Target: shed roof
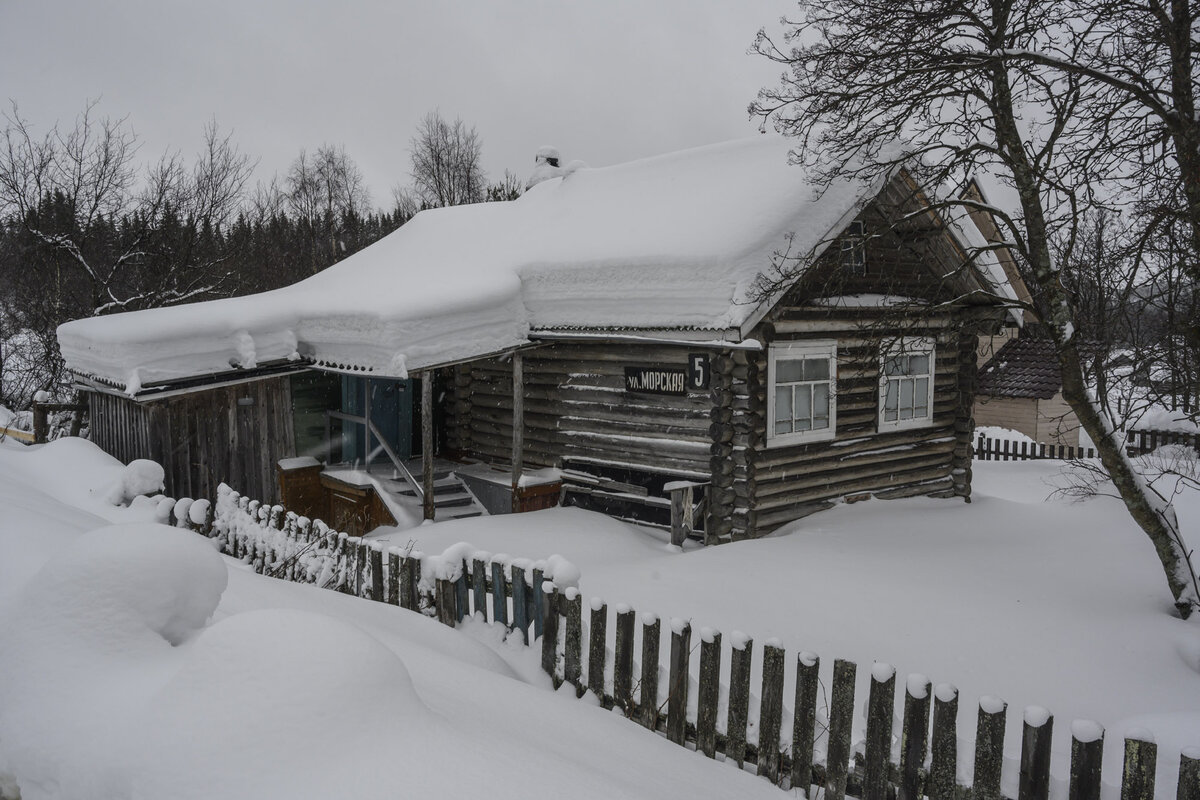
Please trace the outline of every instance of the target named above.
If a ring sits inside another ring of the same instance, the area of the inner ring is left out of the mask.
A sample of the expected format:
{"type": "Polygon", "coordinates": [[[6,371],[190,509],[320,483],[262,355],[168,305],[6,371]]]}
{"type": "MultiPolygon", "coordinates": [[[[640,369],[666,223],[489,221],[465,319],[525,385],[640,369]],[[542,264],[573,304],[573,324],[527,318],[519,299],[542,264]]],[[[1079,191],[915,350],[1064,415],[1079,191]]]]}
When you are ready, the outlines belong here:
{"type": "Polygon", "coordinates": [[[793,253],[821,249],[874,194],[873,187],[849,179],[817,192],[801,167],[788,165],[789,141],[772,134],[596,169],[583,169],[540,183],[517,200],[424,211],[390,235],[307,280],[267,293],[75,321],[58,328],[63,355],[72,370],[137,392],[138,387],[290,359],[396,377],[415,369],[477,357],[527,343],[531,331],[563,329],[691,329],[739,339],[742,326],[760,311],[754,287],[756,277],[770,268],[772,255],[790,246],[793,253]]]}
{"type": "MultiPolygon", "coordinates": [[[[1062,389],[1061,373],[1054,342],[1045,336],[1020,336],[1005,343],[979,371],[977,394],[1001,397],[1049,399],[1062,389]]],[[[1080,342],[1082,356],[1089,359],[1102,351],[1102,345],[1092,342],[1080,342]]]]}

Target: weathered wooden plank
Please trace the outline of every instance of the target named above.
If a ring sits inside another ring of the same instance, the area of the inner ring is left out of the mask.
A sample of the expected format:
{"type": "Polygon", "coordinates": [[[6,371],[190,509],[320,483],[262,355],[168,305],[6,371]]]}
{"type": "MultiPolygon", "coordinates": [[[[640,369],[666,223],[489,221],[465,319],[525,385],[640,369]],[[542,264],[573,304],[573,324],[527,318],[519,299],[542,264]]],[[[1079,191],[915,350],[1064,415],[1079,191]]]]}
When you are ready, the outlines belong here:
{"type": "Polygon", "coordinates": [[[1001,800],[1000,783],[1004,756],[1003,751],[1006,713],[1007,705],[1003,700],[992,696],[980,697],[978,716],[975,752],[973,787],[973,797],[977,800],[1001,800]]]}
{"type": "Polygon", "coordinates": [[[435,582],[435,602],[438,621],[450,627],[454,627],[458,614],[454,582],[439,577],[435,582]]]}
{"type": "Polygon", "coordinates": [[[749,694],[753,639],[736,630],[732,635],[731,665],[726,728],[726,759],[734,761],[740,768],[744,764],[746,753],[749,694]]]}
{"type": "Polygon", "coordinates": [[[472,580],[473,602],[474,606],[473,615],[485,623],[489,621],[487,583],[487,564],[483,559],[475,558],[472,562],[471,576],[472,580]]]}
{"type": "Polygon", "coordinates": [[[418,595],[421,576],[421,570],[420,559],[411,555],[405,555],[402,560],[402,565],[400,579],[400,596],[401,606],[410,610],[420,610],[420,600],[418,595]]]}
{"type": "MultiPolygon", "coordinates": [[[[1178,776],[1176,800],[1200,800],[1200,751],[1193,747],[1185,750],[1181,755],[1180,766],[1178,776]]],[[[1200,436],[1196,440],[1196,445],[1200,449],[1200,436]]]]}
{"type": "Polygon", "coordinates": [[[559,646],[560,601],[561,597],[551,582],[545,582],[539,590],[545,595],[543,599],[543,610],[541,664],[543,671],[552,677],[556,688],[560,685],[557,670],[559,646]]]}
{"type": "Polygon", "coordinates": [[[1053,727],[1053,717],[1046,709],[1032,706],[1025,709],[1023,727],[1018,794],[1018,800],[1047,800],[1050,786],[1050,764],[1053,727]]]}
{"type": "Polygon", "coordinates": [[[1157,745],[1152,741],[1135,738],[1127,738],[1125,742],[1124,761],[1121,794],[1121,800],[1153,800],[1154,796],[1157,760],[1157,745]]]}
{"type": "Polygon", "coordinates": [[[468,584],[469,575],[467,567],[467,563],[464,558],[461,564],[461,569],[458,579],[454,581],[455,587],[456,617],[456,622],[460,621],[470,615],[469,605],[470,601],[470,594],[468,584]]]}
{"type": "Polygon", "coordinates": [[[697,749],[710,758],[715,758],[716,748],[716,728],[720,690],[721,633],[707,628],[701,628],[701,643],[696,729],[697,749]]]}
{"type": "Polygon", "coordinates": [[[621,604],[616,607],[616,634],[614,652],[614,691],[613,695],[614,705],[624,710],[628,717],[633,713],[632,683],[635,622],[636,613],[626,605],[621,604]]]}
{"type": "Polygon", "coordinates": [[[957,732],[958,690],[950,684],[939,684],[935,690],[935,699],[931,746],[931,763],[928,789],[930,800],[955,800],[955,790],[957,770],[957,732]]]}
{"type": "Polygon", "coordinates": [[[667,739],[679,745],[684,745],[687,729],[687,707],[688,703],[691,627],[689,622],[672,618],[671,623],[672,634],[668,675],[667,739]]]}
{"type": "Polygon", "coordinates": [[[504,574],[504,566],[498,562],[492,562],[491,566],[492,578],[492,602],[494,619],[497,623],[508,626],[509,621],[506,587],[507,580],[504,574]]]}
{"type": "Polygon", "coordinates": [[[910,675],[906,684],[904,715],[902,724],[900,778],[897,788],[897,800],[920,800],[923,795],[923,769],[928,743],[931,697],[931,683],[924,675],[910,675]]]}
{"type": "Polygon", "coordinates": [[[576,687],[577,696],[582,696],[585,688],[582,679],[582,597],[576,587],[568,587],[564,593],[564,610],[566,621],[564,647],[564,680],[576,687]]]}
{"type": "Polygon", "coordinates": [[[400,605],[400,583],[401,561],[400,552],[391,548],[388,552],[387,565],[387,596],[386,601],[394,605],[400,605]]]}
{"type": "Polygon", "coordinates": [[[868,700],[864,771],[861,800],[887,800],[888,788],[888,771],[890,753],[896,676],[895,669],[888,664],[876,663],[873,668],[868,700]]]}
{"type": "Polygon", "coordinates": [[[370,599],[380,602],[384,602],[384,589],[383,556],[381,549],[375,546],[370,546],[368,555],[371,572],[370,599]]]}
{"type": "Polygon", "coordinates": [[[777,784],[780,778],[780,732],[782,720],[784,681],[784,650],[777,642],[767,641],[763,650],[762,685],[758,732],[757,774],[777,784]]]}
{"type": "Polygon", "coordinates": [[[598,598],[593,598],[591,604],[589,630],[588,688],[601,703],[607,705],[606,701],[605,682],[607,626],[608,606],[598,598]]]}
{"type": "Polygon", "coordinates": [[[1071,725],[1072,739],[1072,749],[1068,795],[1069,800],[1101,800],[1101,772],[1103,751],[1104,729],[1097,723],[1084,720],[1077,720],[1071,725]]]}
{"type": "Polygon", "coordinates": [[[842,800],[846,796],[854,704],[856,664],[840,659],[835,661],[831,694],[827,755],[826,798],[830,800],[842,800]]]}
{"type": "Polygon", "coordinates": [[[793,729],[791,785],[795,789],[800,789],[806,797],[811,796],[810,791],[813,781],[813,750],[820,660],[816,653],[802,652],[797,655],[793,729]]]}
{"type": "Polygon", "coordinates": [[[659,654],[661,622],[657,616],[643,613],[641,675],[638,720],[643,726],[653,730],[657,728],[659,713],[658,705],[659,663],[659,654]]]}
{"type": "Polygon", "coordinates": [[[513,627],[520,632],[524,643],[529,644],[529,630],[528,607],[526,602],[527,586],[525,572],[523,568],[513,565],[511,569],[511,580],[513,603],[513,616],[512,623],[513,627]]]}

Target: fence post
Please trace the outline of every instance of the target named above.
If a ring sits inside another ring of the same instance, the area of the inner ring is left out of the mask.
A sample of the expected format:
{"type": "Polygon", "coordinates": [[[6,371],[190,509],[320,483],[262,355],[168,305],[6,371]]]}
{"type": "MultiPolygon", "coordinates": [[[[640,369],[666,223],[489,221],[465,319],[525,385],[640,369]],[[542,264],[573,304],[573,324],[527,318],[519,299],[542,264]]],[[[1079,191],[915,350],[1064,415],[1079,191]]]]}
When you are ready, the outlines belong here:
{"type": "Polygon", "coordinates": [[[494,621],[508,627],[507,593],[506,588],[507,581],[504,576],[504,565],[498,562],[491,562],[492,580],[493,615],[494,621]]]}
{"type": "Polygon", "coordinates": [[[396,605],[400,605],[400,578],[401,564],[399,552],[393,549],[389,549],[388,555],[387,584],[387,602],[396,605]]]}
{"type": "Polygon", "coordinates": [[[379,602],[384,602],[383,573],[383,560],[381,547],[377,544],[371,543],[368,553],[371,571],[370,599],[379,602]]]}
{"type": "Polygon", "coordinates": [[[730,681],[728,697],[726,759],[735,761],[740,768],[744,764],[746,748],[750,678],[753,640],[739,631],[734,631],[731,636],[732,644],[730,681]]]}
{"type": "Polygon", "coordinates": [[[658,715],[658,707],[657,703],[658,687],[659,649],[661,624],[657,616],[647,612],[643,617],[641,680],[639,703],[639,722],[652,731],[657,729],[658,715]]]}
{"type": "Polygon", "coordinates": [[[437,578],[435,582],[435,604],[438,620],[449,627],[454,627],[457,617],[457,608],[455,586],[453,581],[441,578],[437,578]]]}
{"type": "Polygon", "coordinates": [[[605,688],[605,681],[607,622],[608,606],[599,598],[593,598],[590,604],[591,608],[589,632],[588,688],[603,705],[607,707],[605,688]]]}
{"type": "MultiPolygon", "coordinates": [[[[1178,776],[1177,791],[1177,800],[1200,800],[1200,748],[1188,748],[1182,752],[1178,776]]],[[[1196,445],[1200,446],[1200,434],[1198,436],[1196,445]]]]}
{"type": "Polygon", "coordinates": [[[801,789],[806,796],[811,796],[810,790],[813,783],[813,743],[815,731],[815,716],[817,697],[819,666],[819,658],[816,654],[808,652],[800,652],[797,657],[792,754],[792,787],[801,789]]]}
{"type": "Polygon", "coordinates": [[[854,662],[835,660],[833,678],[828,740],[826,790],[827,800],[843,800],[846,794],[853,719],[856,666],[854,662]]]}
{"type": "Polygon", "coordinates": [[[628,717],[633,714],[632,683],[635,619],[636,613],[625,604],[619,604],[616,608],[616,631],[614,661],[614,704],[622,709],[628,717]]]}
{"type": "Polygon", "coordinates": [[[519,629],[523,640],[527,645],[529,641],[529,632],[528,607],[526,603],[526,582],[524,568],[513,564],[511,568],[513,608],[513,627],[519,629]]]}
{"type": "Polygon", "coordinates": [[[973,783],[973,800],[1001,800],[1000,788],[1006,712],[1007,704],[999,698],[991,696],[983,696],[979,700],[973,783]]]}
{"type": "Polygon", "coordinates": [[[1101,793],[1101,772],[1103,748],[1104,730],[1097,722],[1078,720],[1071,725],[1072,741],[1072,749],[1068,798],[1072,800],[1099,800],[1101,793]]]}
{"type": "Polygon", "coordinates": [[[469,589],[467,584],[468,580],[467,560],[464,558],[461,563],[461,569],[459,578],[454,583],[456,602],[456,613],[455,618],[457,622],[462,620],[469,615],[469,606],[470,600],[469,589]]]}
{"type": "Polygon", "coordinates": [[[719,702],[720,683],[721,633],[708,628],[702,628],[700,632],[701,640],[697,712],[697,749],[710,758],[715,758],[716,748],[716,724],[719,702]]]}
{"type": "Polygon", "coordinates": [[[1124,764],[1122,780],[1121,800],[1153,800],[1156,774],[1157,748],[1153,741],[1134,738],[1126,738],[1125,743],[1124,764]]]}
{"type": "Polygon", "coordinates": [[[575,687],[577,696],[583,695],[582,671],[582,597],[577,587],[568,587],[565,591],[565,605],[564,609],[566,617],[564,664],[564,680],[575,687]]]}
{"type": "Polygon", "coordinates": [[[761,695],[758,733],[757,774],[767,778],[773,783],[778,783],[780,776],[780,759],[779,744],[782,715],[784,680],[784,658],[785,652],[778,641],[768,640],[764,645],[761,695]]]}
{"type": "Polygon", "coordinates": [[[862,795],[862,800],[887,800],[888,766],[891,748],[892,722],[894,708],[896,673],[892,666],[884,663],[877,663],[872,668],[868,703],[862,795]]]}
{"type": "Polygon", "coordinates": [[[931,682],[923,675],[915,674],[908,677],[905,694],[904,715],[902,723],[900,781],[898,788],[898,800],[919,800],[923,795],[922,777],[921,772],[925,759],[928,743],[931,682]]]}
{"type": "Polygon", "coordinates": [[[531,600],[528,612],[531,616],[534,630],[533,639],[542,636],[543,600],[543,594],[539,589],[544,579],[544,574],[542,569],[535,567],[532,571],[533,583],[528,594],[531,600]]]}
{"type": "Polygon", "coordinates": [[[678,619],[671,619],[672,632],[668,678],[667,729],[667,739],[683,746],[686,735],[691,629],[690,622],[678,619]]]}
{"type": "Polygon", "coordinates": [[[1051,746],[1053,726],[1053,718],[1046,709],[1035,706],[1025,708],[1020,768],[1018,800],[1047,800],[1049,791],[1051,746]]]}
{"type": "MultiPolygon", "coordinates": [[[[478,617],[482,615],[481,619],[485,623],[489,621],[489,617],[487,601],[487,573],[486,564],[482,559],[476,558],[472,562],[472,570],[471,575],[474,606],[474,615],[478,617]]],[[[534,590],[540,594],[541,590],[539,584],[534,590]]]]}
{"type": "Polygon", "coordinates": [[[551,676],[557,690],[559,683],[557,673],[559,616],[559,596],[556,588],[553,583],[548,581],[534,589],[544,593],[543,611],[542,638],[541,665],[544,672],[551,676]]]}
{"type": "Polygon", "coordinates": [[[408,610],[420,611],[419,586],[421,575],[420,559],[410,554],[404,556],[400,576],[400,605],[408,610]]]}
{"type": "Polygon", "coordinates": [[[931,743],[931,764],[929,780],[929,800],[954,800],[955,794],[957,763],[957,729],[956,722],[958,707],[958,690],[950,684],[939,684],[936,688],[931,743]]]}

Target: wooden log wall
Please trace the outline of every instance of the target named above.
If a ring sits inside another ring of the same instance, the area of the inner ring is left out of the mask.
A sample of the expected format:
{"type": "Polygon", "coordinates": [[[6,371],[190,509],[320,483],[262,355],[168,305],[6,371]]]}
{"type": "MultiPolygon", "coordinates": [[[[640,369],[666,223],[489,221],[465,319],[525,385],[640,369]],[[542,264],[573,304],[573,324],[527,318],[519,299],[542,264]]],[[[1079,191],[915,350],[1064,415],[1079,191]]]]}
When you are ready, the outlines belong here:
{"type": "MultiPolygon", "coordinates": [[[[588,459],[642,468],[675,471],[702,480],[708,480],[711,440],[709,431],[712,402],[709,391],[690,392],[684,396],[646,395],[625,392],[625,365],[659,365],[685,368],[688,353],[706,349],[647,345],[559,344],[524,353],[525,406],[524,411],[525,465],[535,467],[558,465],[563,457],[588,459]]],[[[498,464],[508,464],[511,458],[512,432],[512,365],[509,359],[491,359],[460,365],[447,385],[453,385],[453,396],[447,391],[447,438],[453,449],[498,464]]]]}
{"type": "Polygon", "coordinates": [[[92,442],[125,463],[138,458],[152,459],[164,466],[166,494],[177,497],[215,497],[217,486],[223,481],[242,493],[263,498],[267,502],[279,502],[276,461],[295,455],[291,394],[288,376],[253,381],[144,402],[99,392],[90,392],[92,442]]]}
{"type": "Polygon", "coordinates": [[[767,352],[752,353],[744,373],[735,369],[729,397],[733,426],[733,474],[729,489],[713,496],[732,505],[730,539],[764,535],[782,524],[826,508],[832,500],[848,497],[956,496],[969,495],[971,408],[973,398],[975,337],[966,314],[945,314],[901,327],[889,323],[882,313],[869,309],[831,309],[793,306],[780,308],[763,327],[762,336],[775,343],[835,339],[838,343],[836,436],[831,440],[774,447],[767,446],[767,352]],[[934,404],[930,426],[878,432],[880,342],[897,336],[929,336],[935,340],[934,404]]]}

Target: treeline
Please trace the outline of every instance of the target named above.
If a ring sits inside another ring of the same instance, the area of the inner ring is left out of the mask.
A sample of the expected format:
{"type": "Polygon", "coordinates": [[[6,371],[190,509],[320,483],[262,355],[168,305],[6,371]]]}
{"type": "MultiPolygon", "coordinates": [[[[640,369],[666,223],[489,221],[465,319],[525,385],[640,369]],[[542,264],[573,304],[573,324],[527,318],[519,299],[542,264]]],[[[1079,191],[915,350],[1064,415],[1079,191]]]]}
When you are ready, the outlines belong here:
{"type": "Polygon", "coordinates": [[[64,397],[69,383],[54,335],[58,325],[72,319],[266,291],[309,277],[396,230],[422,208],[455,203],[514,198],[521,185],[508,172],[498,184],[487,185],[480,165],[481,147],[476,132],[458,120],[451,125],[433,113],[424,120],[410,144],[413,188],[396,187],[391,210],[373,207],[360,170],[343,148],[324,144],[313,152],[301,151],[286,173],[250,187],[255,162],[213,123],[205,127],[203,150],[190,161],[169,153],[147,167],[135,163],[138,141],[125,120],[99,119],[90,103],[69,130],[57,126],[39,136],[15,108],[5,115],[0,154],[0,402],[12,408],[26,407],[37,390],[64,397]],[[467,181],[466,191],[445,184],[456,180],[467,181]],[[439,168],[436,175],[420,172],[431,164],[439,168]],[[441,167],[449,160],[457,166],[452,172],[441,167]]]}

